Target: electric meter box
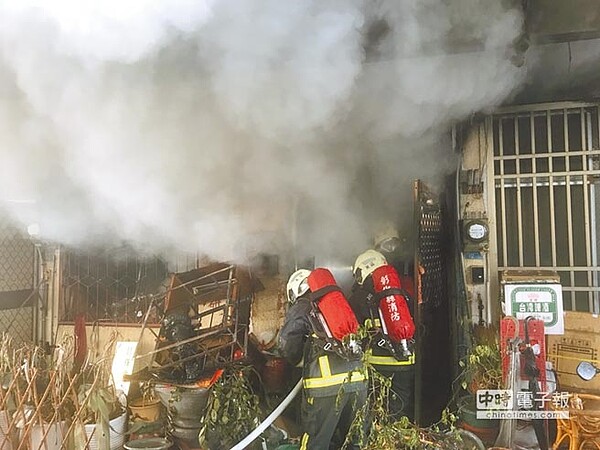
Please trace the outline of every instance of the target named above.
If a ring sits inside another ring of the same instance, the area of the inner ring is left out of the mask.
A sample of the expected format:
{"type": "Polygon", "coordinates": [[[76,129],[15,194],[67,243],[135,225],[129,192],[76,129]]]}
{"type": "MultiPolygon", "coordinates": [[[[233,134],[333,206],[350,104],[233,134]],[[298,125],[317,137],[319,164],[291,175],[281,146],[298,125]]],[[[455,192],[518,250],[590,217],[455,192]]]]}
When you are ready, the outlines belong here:
{"type": "Polygon", "coordinates": [[[559,275],[555,271],[533,270],[509,270],[503,272],[501,281],[505,314],[523,320],[530,316],[544,321],[545,335],[564,335],[564,325],[562,291],[559,275]]]}
{"type": "Polygon", "coordinates": [[[477,218],[475,219],[465,219],[461,220],[460,224],[463,252],[474,252],[487,251],[489,242],[489,228],[487,218],[477,218]]]}

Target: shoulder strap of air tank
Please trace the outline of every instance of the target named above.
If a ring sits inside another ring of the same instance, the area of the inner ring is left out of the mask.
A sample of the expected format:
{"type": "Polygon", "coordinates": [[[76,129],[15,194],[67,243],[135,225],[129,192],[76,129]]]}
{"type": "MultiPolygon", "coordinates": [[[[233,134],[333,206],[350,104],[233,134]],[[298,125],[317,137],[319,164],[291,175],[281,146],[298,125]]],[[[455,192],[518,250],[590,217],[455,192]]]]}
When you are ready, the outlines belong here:
{"type": "Polygon", "coordinates": [[[389,288],[375,294],[375,296],[374,300],[378,302],[379,301],[383,298],[384,298],[391,295],[401,295],[408,299],[409,297],[407,291],[401,288],[389,288]]]}
{"type": "Polygon", "coordinates": [[[330,286],[326,286],[308,294],[308,298],[309,298],[311,302],[317,302],[323,297],[328,294],[332,292],[341,291],[340,287],[336,285],[328,285],[330,286]]]}

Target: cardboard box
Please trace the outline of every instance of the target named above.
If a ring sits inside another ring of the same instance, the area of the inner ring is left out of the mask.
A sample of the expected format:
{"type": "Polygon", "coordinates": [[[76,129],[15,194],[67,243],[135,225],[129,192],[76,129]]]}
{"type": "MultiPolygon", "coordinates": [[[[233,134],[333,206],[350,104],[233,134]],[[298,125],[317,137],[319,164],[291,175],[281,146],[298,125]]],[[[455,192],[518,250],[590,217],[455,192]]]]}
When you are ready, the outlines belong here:
{"type": "Polygon", "coordinates": [[[510,284],[512,283],[519,284],[545,283],[556,284],[560,283],[560,277],[556,271],[544,270],[506,270],[501,273],[501,284],[510,284]]]}
{"type": "Polygon", "coordinates": [[[547,336],[548,359],[552,362],[557,373],[560,390],[564,392],[569,391],[600,394],[600,375],[589,381],[582,380],[576,373],[576,366],[582,361],[589,361],[600,367],[600,317],[589,313],[566,311],[564,317],[565,334],[561,336],[547,336]]]}

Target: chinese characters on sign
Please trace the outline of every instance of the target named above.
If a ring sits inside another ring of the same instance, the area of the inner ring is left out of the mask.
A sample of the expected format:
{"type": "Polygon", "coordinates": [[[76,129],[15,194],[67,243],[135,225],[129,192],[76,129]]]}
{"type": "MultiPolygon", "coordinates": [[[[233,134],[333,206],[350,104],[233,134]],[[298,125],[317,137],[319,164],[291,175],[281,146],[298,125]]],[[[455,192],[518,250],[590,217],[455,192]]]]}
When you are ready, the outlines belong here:
{"type": "Polygon", "coordinates": [[[545,334],[564,334],[563,306],[562,297],[562,288],[560,284],[540,284],[516,285],[506,284],[504,288],[505,306],[507,315],[516,317],[518,319],[524,319],[530,316],[544,321],[545,334]]]}
{"type": "Polygon", "coordinates": [[[483,409],[513,409],[513,396],[511,390],[478,390],[476,397],[476,405],[478,410],[483,409]]]}
{"type": "Polygon", "coordinates": [[[565,419],[569,417],[569,392],[542,392],[534,394],[533,392],[525,391],[520,391],[516,393],[516,399],[511,390],[478,390],[476,396],[477,418],[486,419],[550,419],[563,418],[565,419]]]}

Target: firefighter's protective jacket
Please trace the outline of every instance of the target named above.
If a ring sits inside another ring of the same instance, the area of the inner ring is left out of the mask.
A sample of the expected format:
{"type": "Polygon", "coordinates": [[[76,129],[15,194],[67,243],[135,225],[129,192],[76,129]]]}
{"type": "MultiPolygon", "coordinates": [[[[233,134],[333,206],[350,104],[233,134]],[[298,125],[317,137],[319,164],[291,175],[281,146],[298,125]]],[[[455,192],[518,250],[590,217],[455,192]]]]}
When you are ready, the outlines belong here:
{"type": "Polygon", "coordinates": [[[304,356],[303,373],[303,386],[308,397],[316,397],[334,396],[338,394],[341,387],[347,392],[355,392],[367,388],[366,375],[361,372],[362,362],[358,361],[347,360],[336,354],[325,350],[323,341],[314,334],[309,318],[311,307],[310,300],[302,296],[289,310],[279,336],[279,348],[282,355],[293,365],[297,365],[304,356]]]}
{"type": "MultiPolygon", "coordinates": [[[[372,277],[368,277],[362,286],[355,282],[352,292],[348,300],[356,315],[360,323],[366,325],[370,321],[373,326],[380,327],[380,321],[377,309],[379,304],[374,301],[375,296],[372,277]]],[[[379,345],[382,335],[378,334],[372,339],[371,344],[367,354],[368,361],[378,370],[394,371],[406,370],[412,367],[415,363],[416,356],[413,348],[411,356],[400,360],[396,359],[386,347],[379,345]]],[[[412,312],[410,301],[409,299],[409,308],[412,312]]]]}

